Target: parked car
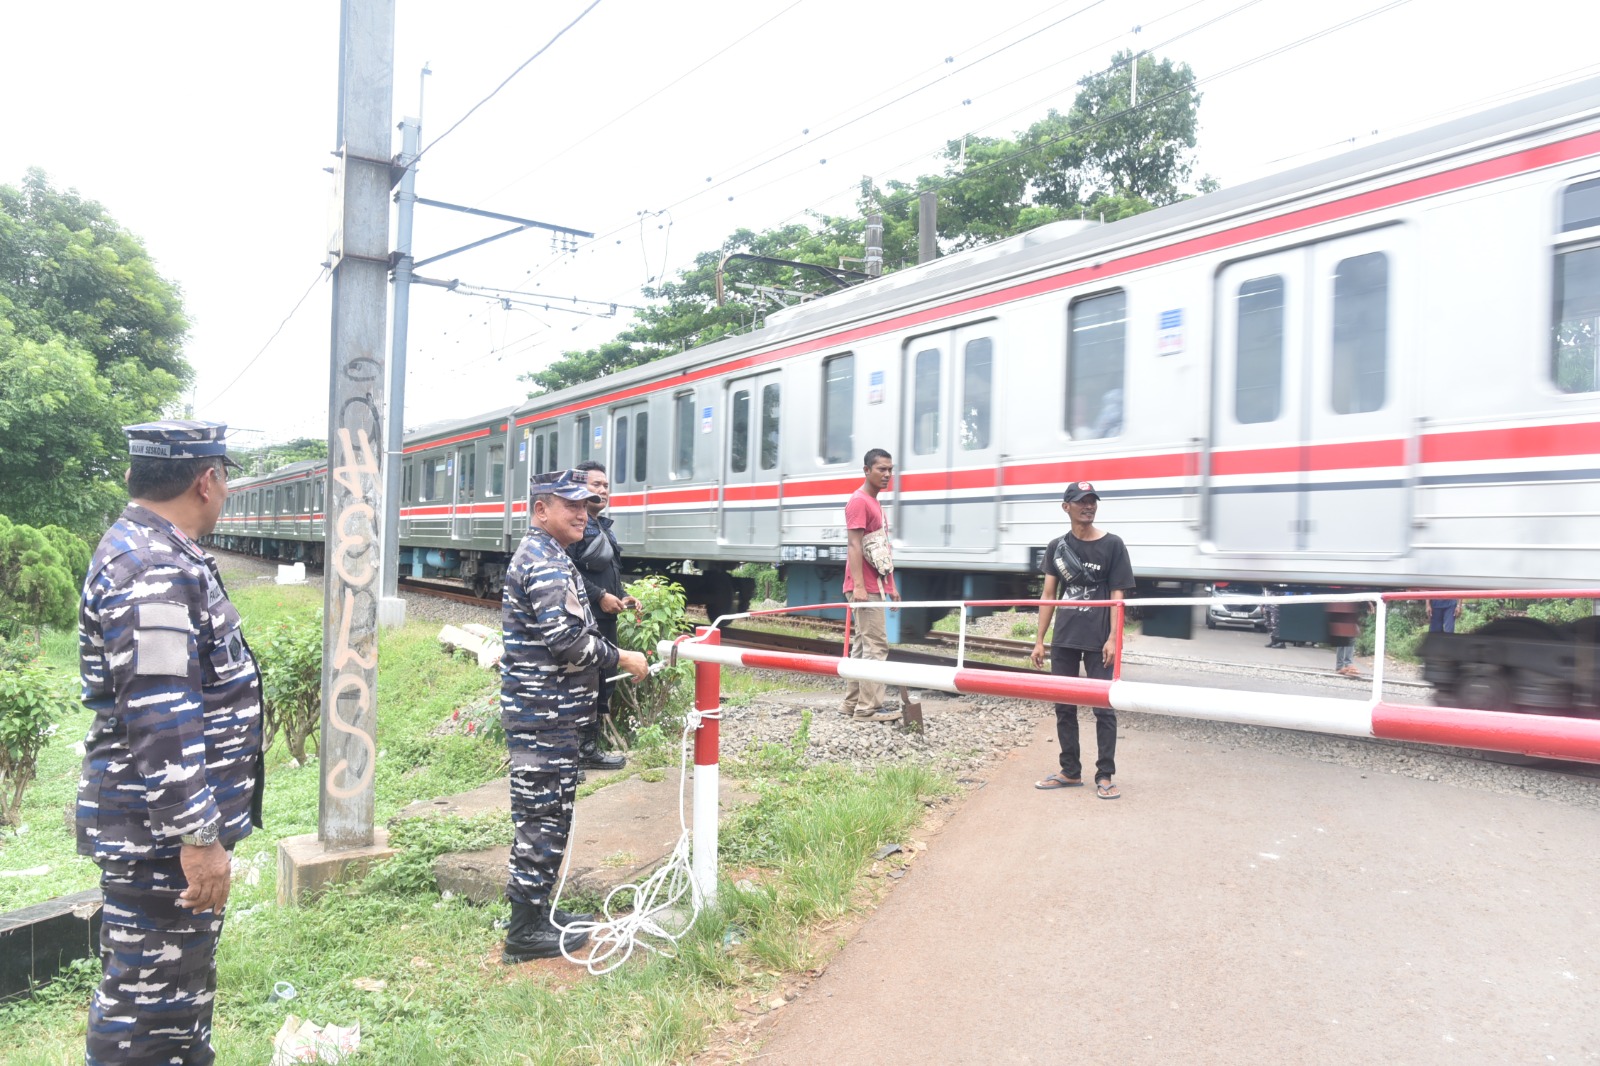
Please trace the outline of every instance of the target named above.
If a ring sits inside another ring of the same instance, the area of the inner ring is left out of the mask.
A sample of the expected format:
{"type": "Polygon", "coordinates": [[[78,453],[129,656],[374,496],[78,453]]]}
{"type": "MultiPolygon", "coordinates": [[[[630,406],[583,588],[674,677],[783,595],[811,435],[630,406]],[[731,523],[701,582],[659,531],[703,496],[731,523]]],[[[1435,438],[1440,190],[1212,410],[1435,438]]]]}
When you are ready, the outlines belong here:
{"type": "MultiPolygon", "coordinates": [[[[1239,626],[1252,628],[1258,632],[1266,632],[1268,628],[1265,605],[1259,602],[1246,604],[1217,602],[1208,606],[1206,617],[1207,628],[1214,629],[1220,626],[1239,626]]],[[[1215,597],[1261,596],[1267,594],[1260,584],[1231,582],[1213,585],[1209,593],[1215,597]]]]}

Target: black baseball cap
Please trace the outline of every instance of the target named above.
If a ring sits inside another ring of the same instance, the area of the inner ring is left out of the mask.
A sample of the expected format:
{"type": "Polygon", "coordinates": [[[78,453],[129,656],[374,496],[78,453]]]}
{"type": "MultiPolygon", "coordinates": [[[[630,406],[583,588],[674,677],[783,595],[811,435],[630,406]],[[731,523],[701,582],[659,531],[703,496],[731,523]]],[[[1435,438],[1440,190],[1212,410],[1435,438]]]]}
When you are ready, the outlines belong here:
{"type": "Polygon", "coordinates": [[[1091,482],[1082,481],[1070,484],[1064,492],[1063,503],[1074,503],[1079,502],[1088,497],[1092,496],[1098,499],[1099,495],[1091,482]]]}

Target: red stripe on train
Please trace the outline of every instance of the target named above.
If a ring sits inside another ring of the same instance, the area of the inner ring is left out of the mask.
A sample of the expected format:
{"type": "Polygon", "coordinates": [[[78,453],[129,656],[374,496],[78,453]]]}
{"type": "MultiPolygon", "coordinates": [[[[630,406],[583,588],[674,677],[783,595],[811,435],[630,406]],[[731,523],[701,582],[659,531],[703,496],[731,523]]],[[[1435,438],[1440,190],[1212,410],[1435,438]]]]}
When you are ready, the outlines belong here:
{"type": "MultiPolygon", "coordinates": [[[[1358,194],[1066,272],[765,352],[741,357],[673,376],[671,386],[723,375],[789,357],[842,346],[857,341],[1085,283],[1099,283],[1122,274],[1305,229],[1600,153],[1599,132],[1581,135],[1358,194]]],[[[518,426],[651,393],[669,384],[659,380],[517,419],[518,426]]]]}

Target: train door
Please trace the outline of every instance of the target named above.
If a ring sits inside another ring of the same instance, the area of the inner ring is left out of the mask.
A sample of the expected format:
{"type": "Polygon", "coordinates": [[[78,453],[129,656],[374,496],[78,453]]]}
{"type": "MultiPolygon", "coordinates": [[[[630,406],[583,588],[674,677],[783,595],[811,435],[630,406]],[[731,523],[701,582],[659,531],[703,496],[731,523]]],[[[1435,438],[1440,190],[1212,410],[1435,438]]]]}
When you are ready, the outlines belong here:
{"type": "Polygon", "coordinates": [[[454,475],[453,482],[451,540],[471,540],[472,508],[476,491],[476,448],[470,444],[456,449],[451,461],[454,475]]]}
{"type": "Polygon", "coordinates": [[[997,508],[994,478],[999,444],[994,429],[994,325],[992,321],[915,339],[905,349],[902,450],[897,458],[897,540],[911,548],[963,551],[992,551],[995,545],[997,508]]]}
{"type": "Polygon", "coordinates": [[[780,520],[779,471],[780,467],[781,387],[779,371],[733,380],[727,386],[728,435],[721,509],[721,538],[725,543],[772,547],[778,543],[780,520]]]}
{"type": "Polygon", "coordinates": [[[611,417],[612,461],[610,465],[613,529],[620,544],[640,548],[645,540],[647,491],[649,460],[649,404],[642,402],[612,409],[611,417]]]}
{"type": "Polygon", "coordinates": [[[1299,549],[1304,522],[1302,507],[1303,381],[1306,358],[1306,291],[1307,251],[1298,249],[1229,265],[1218,275],[1217,346],[1214,361],[1208,528],[1210,542],[1216,551],[1291,552],[1299,549]]]}
{"type": "Polygon", "coordinates": [[[1415,304],[1401,290],[1402,229],[1392,227],[1321,244],[1312,249],[1312,272],[1318,286],[1313,301],[1311,342],[1305,383],[1308,439],[1316,443],[1307,462],[1305,550],[1318,553],[1399,555],[1405,551],[1409,538],[1411,431],[1402,375],[1396,373],[1394,354],[1404,330],[1403,309],[1415,304]]]}
{"type": "Polygon", "coordinates": [[[1215,551],[1252,553],[1399,554],[1405,549],[1409,516],[1409,427],[1391,360],[1402,301],[1395,300],[1397,229],[1388,228],[1232,264],[1218,275],[1218,347],[1213,369],[1212,437],[1207,501],[1209,542],[1215,551]]]}

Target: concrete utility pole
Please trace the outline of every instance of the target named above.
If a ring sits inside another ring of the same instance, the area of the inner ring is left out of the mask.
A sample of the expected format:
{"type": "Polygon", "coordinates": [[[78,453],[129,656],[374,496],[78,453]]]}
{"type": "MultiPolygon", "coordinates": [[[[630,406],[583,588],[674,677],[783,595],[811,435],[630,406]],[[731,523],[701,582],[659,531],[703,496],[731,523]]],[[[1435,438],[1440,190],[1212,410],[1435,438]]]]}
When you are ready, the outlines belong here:
{"type": "Polygon", "coordinates": [[[385,479],[382,533],[382,590],[379,611],[379,622],[385,629],[403,625],[405,618],[405,601],[398,593],[398,558],[403,458],[404,416],[409,296],[413,272],[412,225],[415,202],[415,163],[420,147],[420,119],[405,117],[400,124],[403,148],[395,166],[405,168],[397,196],[398,209],[394,277],[394,305],[386,413],[385,479]]]}
{"type": "Polygon", "coordinates": [[[937,197],[934,191],[925,191],[919,195],[918,264],[924,263],[938,256],[936,237],[937,197]]]}
{"type": "Polygon", "coordinates": [[[329,480],[327,496],[323,713],[319,758],[321,777],[318,838],[329,851],[370,846],[374,840],[375,700],[380,563],[381,451],[389,261],[389,200],[391,186],[394,0],[342,0],[339,135],[341,181],[340,230],[333,269],[332,350],[329,401],[329,480]]]}
{"type": "Polygon", "coordinates": [[[881,214],[874,212],[867,217],[865,237],[865,272],[872,277],[882,276],[883,260],[883,224],[881,214]]]}

